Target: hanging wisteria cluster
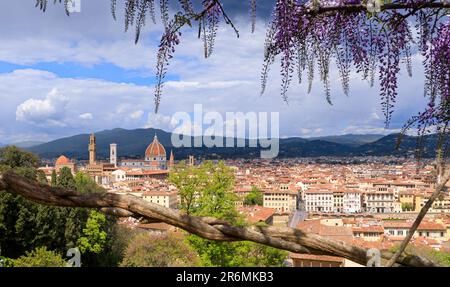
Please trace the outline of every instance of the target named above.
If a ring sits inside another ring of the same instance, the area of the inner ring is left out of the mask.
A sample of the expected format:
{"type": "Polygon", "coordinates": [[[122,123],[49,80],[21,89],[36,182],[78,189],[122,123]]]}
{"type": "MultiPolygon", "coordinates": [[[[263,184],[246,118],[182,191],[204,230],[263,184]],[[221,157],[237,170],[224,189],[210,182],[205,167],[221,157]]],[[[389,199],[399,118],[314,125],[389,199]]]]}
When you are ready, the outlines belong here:
{"type": "Polygon", "coordinates": [[[328,102],[331,103],[329,70],[333,60],[338,68],[344,93],[349,94],[349,76],[351,69],[357,73],[372,86],[376,75],[379,77],[381,102],[387,125],[389,124],[398,92],[398,76],[403,64],[408,74],[412,76],[411,57],[412,53],[419,49],[423,56],[426,75],[425,94],[430,100],[428,110],[414,119],[420,125],[434,125],[448,123],[449,111],[448,107],[449,103],[448,93],[450,69],[449,20],[445,8],[436,8],[429,4],[442,1],[404,0],[390,1],[382,8],[397,7],[397,9],[386,9],[377,13],[373,13],[361,8],[377,1],[341,0],[302,1],[294,0],[277,0],[265,44],[265,56],[262,75],[262,93],[266,87],[267,73],[276,56],[281,56],[281,96],[287,100],[286,92],[297,68],[298,82],[302,82],[302,74],[306,72],[308,83],[308,91],[310,91],[316,68],[324,88],[324,93],[328,102]]]}
{"type": "MultiPolygon", "coordinates": [[[[424,94],[429,100],[428,106],[424,112],[414,117],[406,124],[405,129],[417,124],[420,132],[424,133],[427,127],[442,128],[447,129],[450,115],[449,98],[450,76],[450,21],[448,16],[450,5],[446,0],[276,0],[275,5],[266,35],[264,59],[261,80],[261,95],[266,88],[269,70],[276,58],[280,57],[281,97],[288,102],[288,90],[294,77],[300,83],[306,78],[309,93],[316,73],[322,83],[326,100],[332,105],[330,82],[330,68],[333,63],[337,66],[344,94],[348,95],[350,90],[350,73],[355,72],[372,87],[377,77],[379,81],[381,103],[387,126],[390,122],[398,93],[398,79],[402,66],[408,74],[412,75],[411,55],[421,53],[425,72],[424,94]]],[[[195,21],[198,27],[198,36],[204,43],[204,56],[209,57],[213,51],[219,22],[223,20],[232,27],[238,36],[240,35],[227,15],[220,0],[198,0],[195,7],[191,0],[172,0],[179,3],[180,11],[169,21],[169,0],[160,0],[158,4],[153,0],[124,0],[125,14],[125,29],[135,25],[136,31],[135,42],[139,40],[141,27],[145,25],[146,13],[155,23],[155,6],[159,4],[164,31],[159,47],[157,58],[157,83],[155,93],[155,107],[158,111],[164,80],[169,63],[181,38],[181,28],[186,25],[192,27],[195,21]]],[[[252,24],[251,31],[255,30],[257,0],[249,0],[249,12],[252,24]]],[[[45,10],[48,0],[37,0],[36,5],[45,10]]],[[[111,0],[112,15],[116,17],[116,0],[111,0]]],[[[66,5],[71,0],[63,0],[66,5]]]]}

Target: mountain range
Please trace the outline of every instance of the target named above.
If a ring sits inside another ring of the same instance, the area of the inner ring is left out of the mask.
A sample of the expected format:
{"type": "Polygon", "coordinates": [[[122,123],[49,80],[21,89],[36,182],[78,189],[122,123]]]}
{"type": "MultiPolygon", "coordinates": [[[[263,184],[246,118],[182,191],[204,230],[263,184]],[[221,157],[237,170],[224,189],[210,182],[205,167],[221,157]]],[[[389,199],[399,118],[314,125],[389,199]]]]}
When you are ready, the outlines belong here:
{"type": "MultiPolygon", "coordinates": [[[[22,142],[17,142],[9,144],[9,145],[13,145],[17,147],[26,149],[29,148],[39,145],[43,144],[46,142],[38,141],[20,141],[22,142]]],[[[7,144],[0,143],[0,147],[7,146],[7,144]]]]}
{"type": "MultiPolygon", "coordinates": [[[[395,148],[398,134],[391,134],[386,136],[374,134],[360,135],[346,134],[348,135],[310,138],[293,137],[280,139],[279,157],[283,158],[292,157],[344,156],[408,156],[413,155],[417,144],[417,138],[412,136],[405,136],[399,149],[395,148]]],[[[124,158],[142,158],[146,148],[156,134],[169,155],[172,149],[176,159],[185,159],[189,155],[193,155],[199,158],[219,159],[224,158],[252,158],[260,156],[261,147],[248,147],[248,140],[246,140],[246,147],[238,147],[208,148],[204,146],[197,148],[176,148],[172,146],[171,139],[172,134],[163,130],[150,128],[129,130],[118,128],[111,130],[106,130],[96,133],[97,147],[97,157],[105,159],[109,157],[109,143],[116,143],[118,147],[118,156],[124,158]]],[[[46,143],[25,148],[46,159],[53,159],[61,155],[80,160],[88,160],[88,150],[89,134],[81,134],[59,139],[46,143]]],[[[428,157],[434,156],[434,146],[431,140],[427,140],[423,156],[428,157]]],[[[432,140],[434,134],[426,137],[432,140]]],[[[222,142],[225,138],[219,138],[222,142]]]]}

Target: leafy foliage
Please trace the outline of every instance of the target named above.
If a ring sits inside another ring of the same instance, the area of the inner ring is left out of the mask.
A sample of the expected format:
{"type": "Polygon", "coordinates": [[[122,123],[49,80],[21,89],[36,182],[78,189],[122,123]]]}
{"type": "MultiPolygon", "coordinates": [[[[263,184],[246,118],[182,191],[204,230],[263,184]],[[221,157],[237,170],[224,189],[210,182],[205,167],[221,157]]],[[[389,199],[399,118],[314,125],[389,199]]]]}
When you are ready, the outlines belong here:
{"type": "Polygon", "coordinates": [[[77,172],[77,173],[74,178],[75,186],[77,191],[81,193],[102,193],[106,191],[96,183],[88,174],[81,172],[77,172]]]}
{"type": "Polygon", "coordinates": [[[249,194],[245,197],[244,202],[245,205],[263,205],[263,195],[262,191],[257,188],[258,187],[253,186],[249,194]]]}
{"type": "Polygon", "coordinates": [[[81,253],[90,252],[97,254],[101,252],[104,248],[106,241],[107,237],[107,233],[103,230],[102,226],[104,226],[106,222],[106,216],[96,211],[91,211],[88,219],[86,223],[86,228],[83,229],[82,236],[78,240],[77,246],[79,246],[81,253]]]}
{"type": "Polygon", "coordinates": [[[16,259],[11,260],[13,266],[16,267],[66,267],[66,262],[61,255],[53,251],[49,251],[46,247],[38,247],[30,252],[26,252],[26,254],[16,259]]]}
{"type": "Polygon", "coordinates": [[[412,203],[402,203],[401,205],[402,211],[413,211],[414,209],[414,207],[412,203]]]}
{"type": "MultiPolygon", "coordinates": [[[[236,196],[231,192],[234,184],[234,176],[231,170],[222,161],[215,165],[211,162],[207,162],[199,166],[187,166],[183,161],[180,165],[176,166],[169,176],[169,180],[178,187],[181,198],[181,204],[180,209],[190,214],[200,216],[210,216],[226,220],[231,224],[240,225],[246,225],[244,218],[237,213],[235,206],[236,196]]],[[[202,265],[207,266],[281,266],[285,257],[288,256],[286,252],[269,247],[250,242],[220,242],[207,240],[194,235],[188,235],[188,241],[200,256],[202,265]]]]}
{"type": "Polygon", "coordinates": [[[199,262],[198,254],[181,238],[176,237],[173,235],[154,235],[146,233],[140,233],[134,237],[126,249],[124,258],[121,264],[124,267],[167,267],[198,266],[199,262]]]}
{"type": "Polygon", "coordinates": [[[180,209],[189,214],[193,214],[201,216],[206,216],[217,215],[224,219],[234,219],[237,213],[234,207],[235,195],[231,192],[234,182],[234,176],[231,170],[222,162],[215,165],[212,162],[208,161],[199,166],[188,166],[183,162],[176,166],[174,170],[169,176],[169,181],[175,185],[179,191],[181,202],[180,209]]]}
{"type": "MultiPolygon", "coordinates": [[[[439,251],[432,248],[428,246],[422,245],[418,246],[409,244],[405,250],[406,255],[407,254],[416,254],[420,256],[422,256],[442,266],[449,267],[450,267],[450,253],[443,251],[439,251]]],[[[395,252],[399,249],[399,245],[394,245],[390,250],[391,252],[395,252]]]]}
{"type": "MultiPolygon", "coordinates": [[[[58,253],[64,254],[70,248],[76,247],[81,238],[85,248],[82,261],[84,266],[97,265],[116,265],[120,262],[123,249],[123,236],[117,236],[121,231],[117,225],[114,217],[102,215],[98,216],[94,215],[86,209],[80,208],[67,208],[46,206],[29,201],[20,196],[16,196],[0,191],[0,247],[3,255],[9,258],[16,258],[28,251],[40,247],[45,247],[58,253]]],[[[0,148],[0,171],[11,170],[32,180],[38,180],[38,173],[36,169],[39,159],[34,155],[14,147],[0,148]]],[[[102,190],[91,181],[80,175],[74,179],[69,168],[62,168],[59,177],[55,173],[51,182],[57,186],[78,189],[83,192],[98,192],[102,190]]]]}

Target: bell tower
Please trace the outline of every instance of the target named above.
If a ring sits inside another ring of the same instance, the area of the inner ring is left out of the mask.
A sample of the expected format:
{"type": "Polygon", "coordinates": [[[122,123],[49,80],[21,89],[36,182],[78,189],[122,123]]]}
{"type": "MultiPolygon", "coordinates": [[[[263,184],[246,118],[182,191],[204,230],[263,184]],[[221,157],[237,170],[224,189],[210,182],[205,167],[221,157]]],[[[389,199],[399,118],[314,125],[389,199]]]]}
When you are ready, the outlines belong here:
{"type": "Polygon", "coordinates": [[[110,145],[110,164],[114,164],[115,167],[117,167],[117,144],[113,143],[111,144],[110,145]]]}
{"type": "Polygon", "coordinates": [[[94,134],[93,133],[90,135],[89,146],[89,164],[92,165],[96,163],[96,139],[94,134]]]}

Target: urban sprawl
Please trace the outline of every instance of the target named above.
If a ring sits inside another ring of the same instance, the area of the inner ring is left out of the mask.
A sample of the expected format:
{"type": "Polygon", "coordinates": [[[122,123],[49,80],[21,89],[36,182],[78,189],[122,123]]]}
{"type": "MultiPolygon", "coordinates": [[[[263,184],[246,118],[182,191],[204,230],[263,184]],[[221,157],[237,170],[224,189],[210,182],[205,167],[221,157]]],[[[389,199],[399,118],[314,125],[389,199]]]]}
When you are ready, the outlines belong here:
{"type": "MultiPolygon", "coordinates": [[[[388,250],[397,245],[405,238],[416,216],[434,191],[436,178],[431,163],[419,165],[414,159],[403,159],[372,157],[355,162],[355,158],[326,159],[308,159],[304,158],[263,160],[259,159],[226,160],[225,163],[235,172],[235,184],[234,191],[237,196],[237,210],[252,223],[261,223],[277,226],[287,226],[314,233],[332,239],[367,248],[376,248],[380,250],[388,250]],[[260,190],[263,195],[263,205],[244,206],[244,199],[254,189],[260,190]]],[[[89,163],[76,162],[62,155],[53,163],[41,168],[45,173],[49,181],[54,170],[58,173],[63,167],[69,167],[73,173],[80,171],[87,173],[108,192],[133,195],[168,208],[177,208],[180,198],[176,187],[166,179],[176,163],[174,154],[171,150],[167,158],[166,150],[155,135],[149,144],[142,159],[118,159],[118,144],[111,143],[109,161],[100,161],[96,159],[96,136],[92,134],[88,143],[89,155],[89,163]]],[[[446,193],[436,200],[411,240],[411,244],[418,248],[427,248],[450,253],[450,195],[446,193]]],[[[331,256],[325,256],[290,253],[290,261],[293,266],[353,266],[358,264],[345,259],[331,256]]],[[[176,228],[162,223],[151,223],[141,224],[136,219],[127,218],[120,221],[134,228],[143,228],[155,233],[176,232],[176,228]]],[[[202,161],[190,156],[186,160],[188,165],[198,165],[202,161]]]]}

